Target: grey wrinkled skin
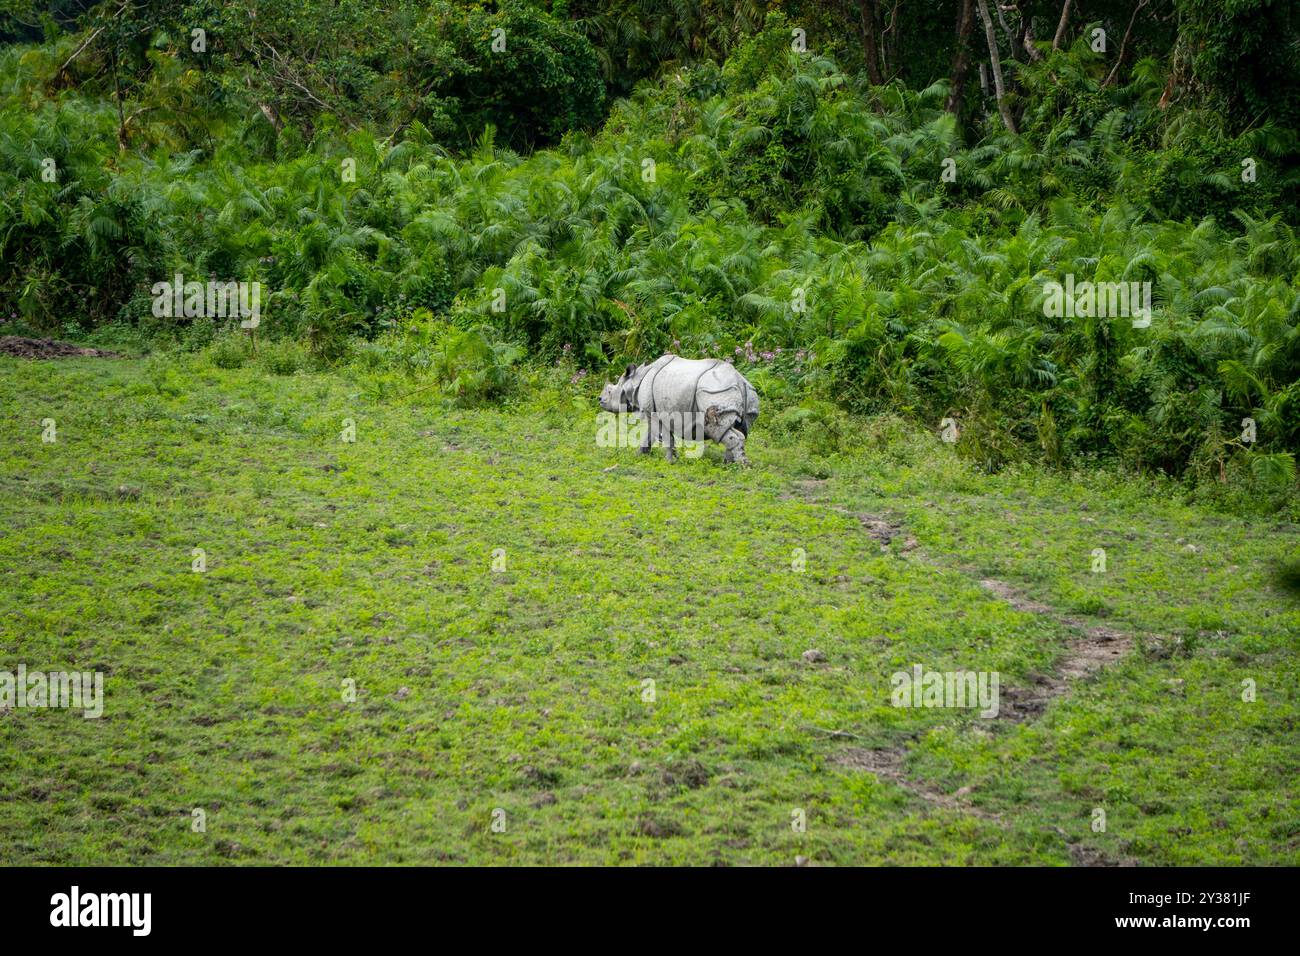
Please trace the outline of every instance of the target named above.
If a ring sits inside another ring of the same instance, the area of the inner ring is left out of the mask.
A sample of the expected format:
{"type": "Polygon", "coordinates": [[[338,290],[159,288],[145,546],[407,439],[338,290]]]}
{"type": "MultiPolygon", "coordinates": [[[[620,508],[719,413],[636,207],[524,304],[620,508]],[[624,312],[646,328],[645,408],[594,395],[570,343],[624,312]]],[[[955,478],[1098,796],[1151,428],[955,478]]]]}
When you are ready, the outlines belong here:
{"type": "Polygon", "coordinates": [[[600,406],[604,411],[638,413],[647,421],[646,436],[639,450],[647,454],[656,439],[665,446],[667,459],[674,462],[676,439],[699,440],[708,439],[722,444],[726,450],[724,461],[749,464],[745,454],[745,440],[759,412],[758,396],[752,385],[729,363],[711,359],[693,360],[667,354],[646,365],[630,365],[616,382],[606,384],[601,393],[600,406]]]}

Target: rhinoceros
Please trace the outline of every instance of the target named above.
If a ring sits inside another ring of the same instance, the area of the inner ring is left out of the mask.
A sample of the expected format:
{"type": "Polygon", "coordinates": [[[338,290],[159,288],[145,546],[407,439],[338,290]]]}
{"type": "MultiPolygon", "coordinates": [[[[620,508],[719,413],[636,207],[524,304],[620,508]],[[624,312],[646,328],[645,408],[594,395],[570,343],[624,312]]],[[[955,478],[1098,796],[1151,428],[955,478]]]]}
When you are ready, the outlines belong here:
{"type": "Polygon", "coordinates": [[[605,385],[600,397],[600,407],[609,413],[638,412],[648,423],[639,451],[647,454],[656,439],[666,446],[667,461],[675,461],[675,439],[701,441],[707,438],[720,443],[726,448],[724,461],[748,464],[744,449],[747,436],[758,415],[759,405],[758,396],[752,385],[729,363],[719,359],[691,360],[672,354],[666,354],[646,365],[629,364],[618,381],[605,385]]]}

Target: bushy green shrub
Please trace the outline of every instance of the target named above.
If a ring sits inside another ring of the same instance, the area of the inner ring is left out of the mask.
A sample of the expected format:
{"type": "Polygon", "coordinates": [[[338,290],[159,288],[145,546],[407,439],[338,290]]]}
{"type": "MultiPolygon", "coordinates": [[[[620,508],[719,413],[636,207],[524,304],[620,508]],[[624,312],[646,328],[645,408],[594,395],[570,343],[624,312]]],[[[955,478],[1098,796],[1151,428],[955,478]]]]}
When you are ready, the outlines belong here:
{"type": "Polygon", "coordinates": [[[240,333],[228,332],[216,336],[206,350],[206,355],[209,362],[217,368],[228,369],[239,368],[246,364],[251,356],[251,348],[247,337],[240,333]]]}
{"type": "Polygon", "coordinates": [[[514,366],[525,354],[521,347],[495,339],[488,328],[478,327],[469,330],[448,329],[436,345],[431,369],[434,379],[450,397],[459,403],[472,404],[506,396],[516,382],[514,366]]]}
{"type": "Polygon", "coordinates": [[[303,346],[292,339],[284,338],[265,343],[259,347],[257,358],[260,366],[270,374],[279,375],[292,375],[307,368],[310,357],[303,346]]]}
{"type": "Polygon", "coordinates": [[[786,408],[774,416],[772,426],[774,433],[799,439],[810,452],[819,456],[828,456],[848,451],[861,445],[861,437],[850,417],[840,408],[829,402],[811,400],[802,404],[786,408]]]}

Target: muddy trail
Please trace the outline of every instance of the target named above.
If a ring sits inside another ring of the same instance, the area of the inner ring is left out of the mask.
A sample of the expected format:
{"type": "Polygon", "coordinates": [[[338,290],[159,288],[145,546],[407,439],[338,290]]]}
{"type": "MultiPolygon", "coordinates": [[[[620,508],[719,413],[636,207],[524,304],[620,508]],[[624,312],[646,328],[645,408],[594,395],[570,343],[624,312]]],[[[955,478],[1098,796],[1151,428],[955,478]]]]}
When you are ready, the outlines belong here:
{"type": "Polygon", "coordinates": [[[82,347],[71,343],[48,339],[41,339],[16,336],[0,336],[0,354],[27,359],[56,359],[82,357],[95,357],[110,358],[119,357],[117,353],[99,349],[82,347]]]}
{"type": "MultiPolygon", "coordinates": [[[[854,517],[865,533],[879,545],[882,552],[895,553],[907,560],[918,560],[936,568],[959,571],[976,580],[983,589],[1019,611],[1043,617],[1070,635],[1050,674],[1033,674],[1029,684],[1001,685],[998,714],[987,721],[992,724],[1014,724],[1038,719],[1052,702],[1068,694],[1074,682],[1086,678],[1131,653],[1138,641],[1133,633],[1088,621],[1027,596],[1019,587],[1002,580],[979,576],[973,567],[948,565],[927,556],[915,537],[908,532],[901,518],[892,514],[855,511],[812,497],[825,483],[819,480],[805,480],[795,483],[799,492],[788,497],[854,517]]],[[[951,794],[909,776],[905,770],[910,743],[877,749],[850,745],[835,750],[830,761],[842,767],[867,772],[900,788],[929,805],[997,823],[1003,823],[1000,815],[973,805],[968,798],[972,788],[964,785],[951,794]]],[[[1136,866],[1131,858],[1115,859],[1094,848],[1076,842],[1062,829],[1052,828],[1065,841],[1073,863],[1086,866],[1136,866]]],[[[844,731],[809,728],[829,739],[857,739],[856,735],[844,731]]],[[[1159,636],[1146,635],[1148,641],[1163,642],[1159,636]]]]}

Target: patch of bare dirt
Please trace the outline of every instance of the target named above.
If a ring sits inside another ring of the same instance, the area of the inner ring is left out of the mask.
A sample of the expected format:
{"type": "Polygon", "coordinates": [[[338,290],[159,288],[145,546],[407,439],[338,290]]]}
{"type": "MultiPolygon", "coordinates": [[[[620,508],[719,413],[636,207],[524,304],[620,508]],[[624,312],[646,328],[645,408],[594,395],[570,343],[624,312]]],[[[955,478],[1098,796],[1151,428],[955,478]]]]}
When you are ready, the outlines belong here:
{"type": "Polygon", "coordinates": [[[1135,867],[1139,864],[1135,859],[1126,856],[1114,857],[1103,850],[1076,842],[1065,830],[1059,827],[1050,828],[1065,841],[1073,865],[1087,867],[1135,867]]]}
{"type": "Polygon", "coordinates": [[[698,760],[690,759],[668,765],[662,772],[661,781],[665,787],[683,787],[691,789],[696,789],[706,785],[709,780],[709,772],[698,760]]]}
{"type": "Polygon", "coordinates": [[[1066,843],[1073,865],[1084,867],[1137,867],[1137,861],[1128,857],[1115,858],[1099,849],[1078,843],[1066,843]]]}
{"type": "Polygon", "coordinates": [[[979,582],[982,587],[998,596],[1018,610],[1033,613],[1051,613],[1052,609],[1047,605],[1031,601],[1026,598],[1016,589],[1007,583],[994,579],[984,579],[979,582]]]}
{"type": "Polygon", "coordinates": [[[54,359],[76,357],[119,357],[117,353],[98,349],[82,347],[70,343],[46,339],[38,339],[15,336],[0,336],[0,354],[30,359],[54,359]]]}
{"type": "Polygon", "coordinates": [[[901,539],[901,551],[910,551],[918,547],[917,539],[906,533],[902,520],[892,515],[855,512],[832,505],[832,510],[855,517],[868,536],[879,544],[882,551],[887,551],[894,539],[901,539]]]}
{"type": "Polygon", "coordinates": [[[644,836],[657,839],[682,835],[684,832],[680,824],[675,821],[645,816],[640,819],[636,828],[636,832],[644,836]]]}
{"type": "Polygon", "coordinates": [[[983,579],[979,584],[1004,600],[1017,610],[1049,616],[1057,623],[1070,629],[1075,635],[1069,642],[1054,675],[1039,675],[1029,688],[1011,688],[1002,691],[1003,700],[1012,703],[1012,708],[1002,708],[1008,718],[1021,719],[1039,714],[1050,700],[1067,692],[1069,682],[1086,677],[1131,652],[1136,644],[1133,635],[1102,625],[1096,625],[1075,617],[1058,613],[1050,606],[1030,599],[1012,585],[993,579],[983,579]]]}
{"type": "Polygon", "coordinates": [[[831,758],[833,763],[847,768],[869,772],[879,777],[907,786],[907,782],[903,770],[907,750],[901,747],[872,749],[860,747],[845,747],[836,751],[831,758]]]}
{"type": "Polygon", "coordinates": [[[865,513],[855,513],[854,515],[868,535],[875,540],[883,547],[888,546],[894,538],[899,537],[903,531],[902,523],[888,516],[865,513]]]}
{"type": "Polygon", "coordinates": [[[894,515],[852,511],[841,506],[829,504],[823,500],[809,496],[814,492],[821,490],[827,483],[827,479],[800,479],[793,483],[798,490],[797,494],[782,495],[783,498],[803,500],[810,504],[821,505],[836,512],[854,517],[870,537],[880,545],[882,551],[887,551],[894,539],[901,539],[901,550],[905,552],[910,551],[918,547],[917,539],[906,533],[902,520],[894,515]]]}
{"type": "Polygon", "coordinates": [[[963,787],[950,794],[922,785],[907,776],[904,769],[906,750],[902,748],[885,748],[871,749],[859,747],[845,747],[836,751],[831,757],[833,763],[847,768],[871,773],[879,779],[887,780],[932,805],[965,813],[983,819],[996,821],[1001,818],[972,805],[966,799],[970,791],[970,787],[963,787]]]}

